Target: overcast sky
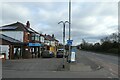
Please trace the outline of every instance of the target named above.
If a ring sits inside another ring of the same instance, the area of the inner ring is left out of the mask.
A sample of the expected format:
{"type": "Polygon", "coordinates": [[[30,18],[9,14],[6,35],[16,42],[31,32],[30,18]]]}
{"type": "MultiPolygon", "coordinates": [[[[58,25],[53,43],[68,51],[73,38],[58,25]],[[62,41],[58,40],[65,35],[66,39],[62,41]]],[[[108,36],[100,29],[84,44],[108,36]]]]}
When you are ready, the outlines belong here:
{"type": "MultiPolygon", "coordinates": [[[[2,25],[14,23],[18,21],[24,23],[25,25],[27,21],[30,21],[30,27],[37,31],[42,33],[45,34],[55,34],[55,36],[61,43],[62,39],[62,30],[63,26],[62,24],[58,24],[59,21],[64,21],[68,20],[68,3],[66,2],[9,2],[5,3],[2,3],[2,7],[0,7],[0,9],[2,17],[0,20],[2,22],[0,25],[1,27],[2,25]]],[[[116,2],[72,2],[72,21],[71,30],[72,34],[71,36],[73,40],[73,45],[80,44],[82,39],[84,39],[89,42],[97,42],[102,38],[112,33],[117,32],[118,28],[118,3],[116,2]]],[[[68,24],[66,24],[66,41],[68,38],[68,24]]]]}

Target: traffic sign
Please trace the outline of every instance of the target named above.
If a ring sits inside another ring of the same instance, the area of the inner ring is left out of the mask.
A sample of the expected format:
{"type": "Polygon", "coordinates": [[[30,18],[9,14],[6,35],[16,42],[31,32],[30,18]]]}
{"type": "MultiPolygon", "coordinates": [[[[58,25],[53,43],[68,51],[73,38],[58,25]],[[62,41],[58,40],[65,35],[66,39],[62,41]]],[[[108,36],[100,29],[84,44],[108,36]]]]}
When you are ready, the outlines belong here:
{"type": "Polygon", "coordinates": [[[67,44],[69,45],[72,45],[73,40],[67,40],[67,44]]]}
{"type": "Polygon", "coordinates": [[[76,53],[72,51],[71,54],[71,62],[75,62],[76,60],[75,61],[76,57],[76,53]]]}

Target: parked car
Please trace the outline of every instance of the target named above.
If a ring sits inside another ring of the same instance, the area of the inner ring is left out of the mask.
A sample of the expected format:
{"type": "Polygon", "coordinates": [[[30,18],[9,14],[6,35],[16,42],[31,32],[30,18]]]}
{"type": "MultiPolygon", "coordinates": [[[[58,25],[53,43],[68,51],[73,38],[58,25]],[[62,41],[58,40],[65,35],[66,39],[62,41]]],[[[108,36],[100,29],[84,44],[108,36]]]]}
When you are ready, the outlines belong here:
{"type": "Polygon", "coordinates": [[[50,58],[54,57],[54,53],[48,50],[46,50],[41,53],[42,58],[50,58]]]}
{"type": "Polygon", "coordinates": [[[64,49],[58,49],[56,56],[58,58],[63,58],[64,53],[64,49]]]}

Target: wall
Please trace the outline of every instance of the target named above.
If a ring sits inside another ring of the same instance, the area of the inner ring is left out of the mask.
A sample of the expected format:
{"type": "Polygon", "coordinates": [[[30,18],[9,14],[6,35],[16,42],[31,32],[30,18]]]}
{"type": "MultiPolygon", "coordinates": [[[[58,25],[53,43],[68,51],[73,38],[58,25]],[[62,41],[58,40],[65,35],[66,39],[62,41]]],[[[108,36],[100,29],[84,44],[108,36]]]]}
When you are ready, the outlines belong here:
{"type": "Polygon", "coordinates": [[[24,32],[23,36],[24,34],[23,41],[25,42],[29,42],[30,40],[30,36],[29,32],[24,32]]]}
{"type": "Polygon", "coordinates": [[[44,42],[46,45],[50,45],[50,41],[48,40],[44,40],[44,42]]]}
{"type": "Polygon", "coordinates": [[[23,42],[23,31],[3,31],[1,32],[0,30],[0,34],[1,33],[5,35],[13,38],[22,42],[23,42]]]}
{"type": "Polygon", "coordinates": [[[51,41],[51,46],[55,46],[55,41],[51,41]]]}

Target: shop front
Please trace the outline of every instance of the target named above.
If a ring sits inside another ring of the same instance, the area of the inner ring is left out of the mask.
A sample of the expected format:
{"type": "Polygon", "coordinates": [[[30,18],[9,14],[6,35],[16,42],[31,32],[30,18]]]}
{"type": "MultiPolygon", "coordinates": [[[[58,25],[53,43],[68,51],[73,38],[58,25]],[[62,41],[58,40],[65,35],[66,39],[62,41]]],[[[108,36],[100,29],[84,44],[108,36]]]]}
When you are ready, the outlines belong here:
{"type": "Polygon", "coordinates": [[[30,53],[32,54],[32,58],[33,58],[36,57],[34,58],[38,57],[38,59],[41,55],[42,47],[43,45],[39,43],[28,43],[28,45],[30,48],[30,53]]]}

